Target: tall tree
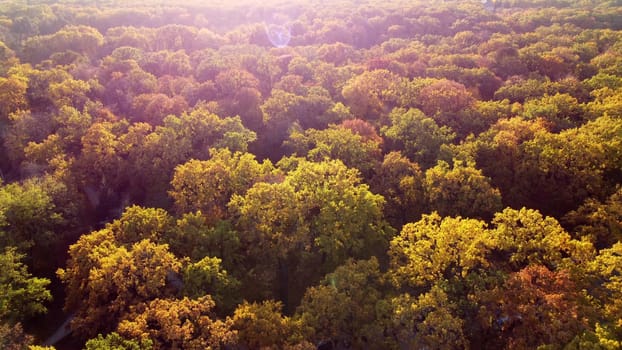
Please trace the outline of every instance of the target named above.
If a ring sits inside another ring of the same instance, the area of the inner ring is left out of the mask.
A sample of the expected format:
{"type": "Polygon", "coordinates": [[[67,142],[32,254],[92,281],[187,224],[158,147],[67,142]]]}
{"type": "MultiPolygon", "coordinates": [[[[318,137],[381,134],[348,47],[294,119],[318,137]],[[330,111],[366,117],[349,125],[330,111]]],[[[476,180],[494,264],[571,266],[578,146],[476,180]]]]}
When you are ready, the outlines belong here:
{"type": "Polygon", "coordinates": [[[5,248],[0,257],[0,324],[9,323],[13,324],[35,315],[45,313],[47,309],[44,304],[52,299],[52,295],[47,288],[50,283],[50,279],[33,277],[28,271],[27,268],[21,261],[25,256],[17,252],[16,248],[5,248]]]}
{"type": "Polygon", "coordinates": [[[407,293],[402,294],[389,300],[389,308],[390,312],[387,323],[387,332],[392,335],[391,343],[394,348],[425,348],[448,349],[468,349],[470,344],[464,330],[466,322],[458,316],[458,306],[439,286],[433,286],[430,291],[415,297],[407,293]]]}
{"type": "Polygon", "coordinates": [[[227,204],[234,194],[242,195],[256,182],[268,177],[274,168],[269,160],[262,163],[257,162],[251,153],[234,152],[227,149],[210,149],[210,159],[205,161],[193,160],[176,167],[171,183],[172,187],[170,194],[175,201],[175,206],[178,212],[183,213],[199,210],[205,215],[214,220],[226,217],[227,211],[227,204]]]}
{"type": "Polygon", "coordinates": [[[257,183],[243,196],[234,196],[230,204],[231,209],[236,217],[238,229],[246,234],[239,236],[250,262],[258,268],[248,271],[255,274],[264,273],[263,279],[272,286],[279,285],[277,294],[288,305],[288,295],[291,304],[302,296],[302,291],[311,283],[341,264],[349,257],[366,258],[373,254],[382,254],[390,231],[382,219],[383,197],[371,193],[366,185],[360,184],[359,172],[348,168],[338,161],[309,162],[301,160],[296,167],[287,174],[281,183],[257,183]]]}
{"type": "Polygon", "coordinates": [[[373,258],[369,260],[356,261],[350,260],[325,277],[318,286],[313,286],[307,289],[297,312],[302,324],[313,331],[309,338],[316,343],[328,343],[334,346],[351,346],[355,348],[378,348],[384,346],[383,325],[379,322],[382,302],[382,279],[377,259],[373,258]]]}
{"type": "Polygon", "coordinates": [[[452,168],[445,161],[439,161],[436,166],[427,170],[425,176],[425,190],[429,205],[431,210],[438,211],[441,216],[461,216],[488,219],[502,207],[501,196],[499,190],[491,186],[490,180],[471,164],[455,160],[452,168]]]}
{"type": "Polygon", "coordinates": [[[349,80],[342,90],[342,94],[355,117],[367,120],[382,120],[395,105],[397,97],[393,88],[400,79],[397,75],[387,70],[379,69],[378,70],[368,71],[356,76],[349,80]]]}
{"type": "Polygon", "coordinates": [[[168,250],[168,246],[155,244],[146,239],[125,247],[117,245],[110,230],[104,229],[81,237],[69,250],[70,258],[65,269],[59,269],[58,276],[65,285],[67,294],[65,305],[67,311],[76,313],[70,327],[77,335],[89,338],[101,332],[109,332],[115,329],[119,321],[137,304],[147,302],[159,297],[173,296],[177,292],[172,283],[171,276],[179,272],[181,264],[168,250]]]}
{"type": "Polygon", "coordinates": [[[237,346],[247,348],[275,348],[308,350],[316,348],[315,346],[304,340],[300,324],[295,320],[282,314],[282,303],[269,300],[258,303],[252,303],[244,302],[237,307],[232,318],[233,324],[232,328],[238,332],[237,346]]]}
{"type": "Polygon", "coordinates": [[[570,275],[567,271],[552,271],[541,265],[531,265],[517,272],[511,274],[504,284],[491,290],[480,293],[478,302],[480,306],[479,319],[490,332],[489,339],[485,339],[486,347],[500,347],[510,349],[520,349],[531,348],[546,345],[555,346],[568,343],[587,326],[584,318],[584,314],[580,312],[581,294],[572,281],[570,275]]]}
{"type": "Polygon", "coordinates": [[[381,195],[385,198],[386,202],[385,209],[385,217],[394,227],[399,228],[405,223],[417,221],[422,213],[428,208],[427,201],[424,190],[424,182],[425,178],[418,164],[411,161],[405,157],[399,152],[391,152],[386,154],[382,163],[375,171],[370,183],[372,191],[381,195]]]}
{"type": "Polygon", "coordinates": [[[455,138],[455,134],[447,127],[439,127],[433,119],[425,116],[419,109],[412,109],[407,110],[399,108],[393,110],[389,116],[392,125],[381,128],[381,132],[390,142],[389,147],[400,151],[412,161],[418,163],[425,169],[434,165],[438,157],[441,145],[449,143],[455,138]]]}
{"type": "Polygon", "coordinates": [[[192,349],[225,349],[236,341],[236,332],[231,329],[231,320],[222,321],[215,318],[212,312],[215,303],[208,295],[197,299],[156,299],[136,307],[118,326],[118,332],[123,336],[144,341],[148,339],[153,343],[153,349],[173,349],[177,348],[192,349]]]}

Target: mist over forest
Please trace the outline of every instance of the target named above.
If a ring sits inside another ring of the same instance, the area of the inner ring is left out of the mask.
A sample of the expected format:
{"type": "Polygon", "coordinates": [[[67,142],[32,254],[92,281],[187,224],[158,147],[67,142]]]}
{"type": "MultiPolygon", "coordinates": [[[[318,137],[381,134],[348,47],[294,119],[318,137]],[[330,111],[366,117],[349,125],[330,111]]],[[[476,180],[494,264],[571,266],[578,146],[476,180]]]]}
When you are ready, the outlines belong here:
{"type": "Polygon", "coordinates": [[[622,0],[591,0],[231,1],[28,1],[0,1],[0,350],[317,349],[472,349],[611,350],[622,346],[622,0]]]}

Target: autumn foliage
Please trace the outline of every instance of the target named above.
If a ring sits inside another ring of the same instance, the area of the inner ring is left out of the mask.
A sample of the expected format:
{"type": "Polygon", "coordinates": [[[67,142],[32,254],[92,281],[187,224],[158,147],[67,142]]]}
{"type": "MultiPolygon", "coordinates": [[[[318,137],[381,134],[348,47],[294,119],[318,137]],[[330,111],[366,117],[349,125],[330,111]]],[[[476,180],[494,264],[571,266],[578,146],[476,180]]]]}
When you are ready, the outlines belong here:
{"type": "Polygon", "coordinates": [[[615,0],[434,0],[286,2],[141,1],[46,1],[0,2],[0,349],[132,349],[619,349],[622,339],[622,4],[615,0]]]}

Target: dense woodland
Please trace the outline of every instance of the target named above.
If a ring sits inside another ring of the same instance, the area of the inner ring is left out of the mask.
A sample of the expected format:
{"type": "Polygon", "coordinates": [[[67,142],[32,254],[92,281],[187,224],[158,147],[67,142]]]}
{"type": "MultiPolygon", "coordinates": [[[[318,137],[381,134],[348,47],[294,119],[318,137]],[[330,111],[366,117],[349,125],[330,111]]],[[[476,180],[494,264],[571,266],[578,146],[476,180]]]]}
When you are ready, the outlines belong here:
{"type": "Polygon", "coordinates": [[[622,0],[457,0],[260,2],[204,2],[40,1],[0,1],[0,349],[242,349],[618,349],[622,347],[622,28],[622,0]],[[67,320],[72,332],[61,340],[49,337],[67,320]]]}

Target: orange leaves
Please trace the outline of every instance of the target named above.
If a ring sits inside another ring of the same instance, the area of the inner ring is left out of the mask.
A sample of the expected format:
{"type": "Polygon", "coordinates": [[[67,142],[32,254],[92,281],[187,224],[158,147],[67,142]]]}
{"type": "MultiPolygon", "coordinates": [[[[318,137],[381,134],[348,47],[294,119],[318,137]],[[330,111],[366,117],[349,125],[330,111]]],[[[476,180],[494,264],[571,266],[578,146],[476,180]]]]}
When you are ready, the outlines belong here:
{"type": "Polygon", "coordinates": [[[112,330],[121,317],[134,305],[161,296],[172,295],[176,292],[168,283],[169,274],[178,272],[181,264],[168,250],[167,245],[157,245],[146,239],[134,244],[128,249],[122,246],[117,246],[108,230],[104,230],[83,236],[76,244],[72,245],[69,252],[71,256],[66,269],[59,271],[59,276],[67,288],[66,308],[76,314],[72,324],[72,329],[82,335],[93,335],[99,332],[112,330]]]}
{"type": "Polygon", "coordinates": [[[124,320],[119,325],[118,330],[120,334],[131,338],[139,339],[149,338],[153,341],[154,349],[219,349],[234,342],[236,338],[236,332],[231,329],[232,322],[228,320],[223,321],[214,319],[211,311],[215,304],[208,295],[197,299],[184,298],[179,300],[156,299],[146,304],[138,307],[124,320]]]}
{"type": "Polygon", "coordinates": [[[497,346],[512,349],[518,349],[531,348],[548,344],[566,344],[586,326],[586,322],[579,314],[581,295],[570,278],[569,273],[563,270],[557,271],[552,271],[541,265],[532,265],[510,275],[503,285],[474,296],[480,306],[479,317],[485,328],[489,328],[497,338],[497,346]]]}

